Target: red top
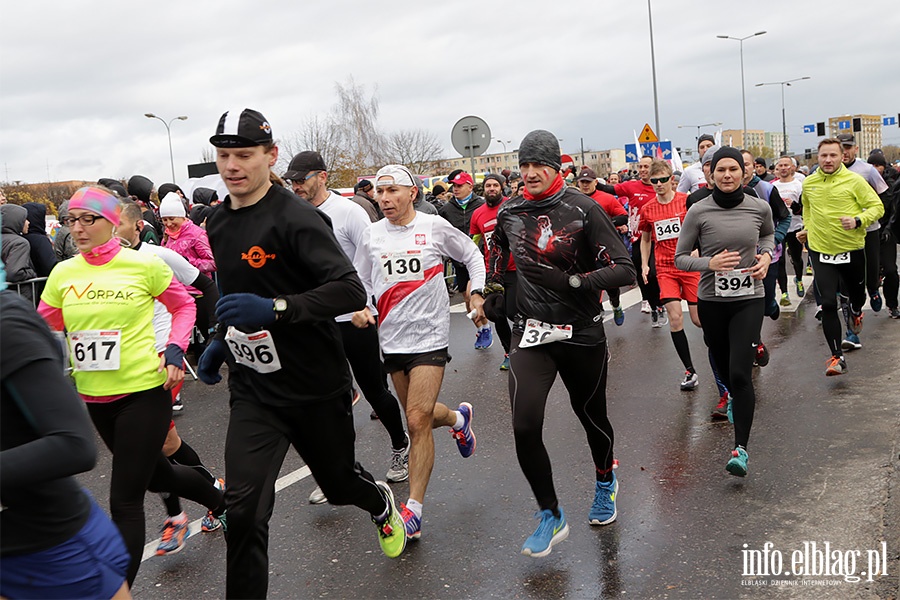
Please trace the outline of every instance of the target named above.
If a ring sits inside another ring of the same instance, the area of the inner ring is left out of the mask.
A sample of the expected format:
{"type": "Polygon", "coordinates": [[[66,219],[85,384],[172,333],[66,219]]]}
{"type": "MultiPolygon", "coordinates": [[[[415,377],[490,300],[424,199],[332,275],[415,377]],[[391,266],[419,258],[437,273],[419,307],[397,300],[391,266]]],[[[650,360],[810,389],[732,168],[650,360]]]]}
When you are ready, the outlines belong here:
{"type": "Polygon", "coordinates": [[[598,203],[609,216],[611,218],[622,215],[626,215],[627,213],[623,206],[616,197],[600,190],[596,190],[589,196],[598,203]]]}
{"type": "Polygon", "coordinates": [[[669,203],[661,204],[656,197],[644,204],[640,211],[640,221],[639,228],[641,232],[650,232],[655,246],[655,260],[657,271],[676,271],[674,260],[676,248],[680,231],[687,209],[686,203],[687,195],[681,192],[676,192],[674,198],[669,203]]]}
{"type": "Polygon", "coordinates": [[[640,210],[647,202],[656,197],[656,194],[652,185],[643,183],[641,180],[635,179],[614,185],[616,195],[620,198],[620,202],[623,197],[628,199],[629,215],[629,220],[628,224],[632,242],[637,242],[640,238],[639,224],[640,220],[640,210]]]}
{"type": "MultiPolygon", "coordinates": [[[[492,208],[486,203],[475,209],[471,216],[470,227],[470,235],[482,235],[484,243],[483,248],[486,266],[489,263],[490,243],[491,236],[497,221],[497,214],[501,206],[509,198],[503,198],[499,204],[492,208]]],[[[515,271],[515,266],[512,253],[510,253],[507,271],[515,271]]]]}

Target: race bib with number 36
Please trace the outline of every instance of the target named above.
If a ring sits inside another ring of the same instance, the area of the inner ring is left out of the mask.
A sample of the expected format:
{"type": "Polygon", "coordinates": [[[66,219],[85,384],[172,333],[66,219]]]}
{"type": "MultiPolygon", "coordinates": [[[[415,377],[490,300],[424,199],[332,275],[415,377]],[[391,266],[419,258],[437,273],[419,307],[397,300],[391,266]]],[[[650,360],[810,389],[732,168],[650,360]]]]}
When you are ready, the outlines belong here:
{"type": "Polygon", "coordinates": [[[409,250],[407,251],[386,251],[381,253],[381,265],[384,282],[389,283],[395,283],[407,281],[418,281],[424,279],[424,272],[422,262],[422,250],[409,250]]]}
{"type": "Polygon", "coordinates": [[[715,272],[715,295],[721,297],[738,297],[752,295],[755,293],[755,286],[749,269],[738,269],[729,271],[715,272]]]}
{"type": "Polygon", "coordinates": [[[107,371],[118,370],[120,366],[121,338],[121,330],[84,330],[69,333],[69,341],[70,353],[75,371],[107,371]]]}
{"type": "Polygon", "coordinates": [[[679,237],[681,225],[681,220],[677,217],[656,221],[654,224],[655,233],[657,241],[663,241],[671,239],[676,239],[679,237]]]}
{"type": "Polygon", "coordinates": [[[572,325],[554,325],[541,322],[535,319],[527,319],[525,325],[523,336],[519,344],[519,348],[526,348],[572,338],[572,325]]]}
{"type": "Polygon", "coordinates": [[[275,372],[281,369],[280,361],[270,331],[262,330],[252,333],[243,333],[230,325],[225,336],[225,340],[228,344],[236,362],[262,374],[275,372]]]}
{"type": "Polygon", "coordinates": [[[844,252],[835,255],[825,254],[820,254],[820,261],[823,263],[839,265],[840,264],[850,264],[850,252],[844,252]]]}

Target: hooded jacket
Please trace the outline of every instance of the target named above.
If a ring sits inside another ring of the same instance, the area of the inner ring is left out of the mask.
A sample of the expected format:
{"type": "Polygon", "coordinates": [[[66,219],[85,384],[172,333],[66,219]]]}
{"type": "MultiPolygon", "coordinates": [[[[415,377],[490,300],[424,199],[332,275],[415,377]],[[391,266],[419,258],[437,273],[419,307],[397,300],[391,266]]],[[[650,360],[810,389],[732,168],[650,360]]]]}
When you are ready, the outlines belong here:
{"type": "MultiPolygon", "coordinates": [[[[27,210],[20,205],[5,204],[0,207],[0,218],[2,218],[2,250],[0,250],[0,257],[5,265],[7,282],[16,283],[35,278],[36,274],[30,256],[31,251],[28,241],[23,237],[22,232],[27,216],[27,210]]],[[[30,300],[33,299],[30,286],[23,286],[19,293],[30,300]]]]}
{"type": "Polygon", "coordinates": [[[167,235],[162,245],[167,248],[175,251],[186,259],[204,274],[208,275],[217,270],[206,232],[187,218],[176,236],[167,235]]]}
{"type": "Polygon", "coordinates": [[[53,249],[53,245],[50,239],[46,234],[46,206],[40,203],[29,202],[22,205],[27,210],[27,219],[29,223],[29,230],[24,236],[30,245],[30,253],[32,262],[38,277],[47,277],[58,261],[53,249]]]}
{"type": "Polygon", "coordinates": [[[193,191],[192,199],[194,204],[190,210],[189,218],[195,224],[199,226],[207,219],[214,207],[210,206],[212,202],[218,200],[218,196],[215,190],[208,188],[199,187],[193,191]]]}
{"type": "MultiPolygon", "coordinates": [[[[477,208],[485,203],[484,199],[474,193],[464,208],[460,206],[455,198],[448,201],[438,210],[438,214],[449,222],[455,227],[467,235],[469,235],[471,216],[477,208]]],[[[422,210],[427,213],[427,208],[422,210]]]]}
{"type": "MultiPolygon", "coordinates": [[[[76,255],[78,251],[71,234],[70,229],[63,224],[58,230],[53,242],[53,249],[59,262],[65,260],[76,255]]],[[[58,210],[60,222],[68,217],[68,209],[69,201],[67,200],[61,204],[58,210]]]]}

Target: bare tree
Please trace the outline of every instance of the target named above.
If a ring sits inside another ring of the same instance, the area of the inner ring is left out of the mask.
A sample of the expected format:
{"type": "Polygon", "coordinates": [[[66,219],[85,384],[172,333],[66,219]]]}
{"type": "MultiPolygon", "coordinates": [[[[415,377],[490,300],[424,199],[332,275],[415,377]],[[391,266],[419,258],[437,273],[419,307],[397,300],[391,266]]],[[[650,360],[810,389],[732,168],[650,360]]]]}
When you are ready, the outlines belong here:
{"type": "Polygon", "coordinates": [[[341,142],[341,131],[334,123],[331,116],[321,118],[317,115],[305,119],[300,129],[279,141],[279,165],[283,167],[282,172],[286,169],[292,157],[298,153],[307,150],[313,150],[320,154],[330,171],[336,167],[342,153],[341,142]]]}
{"type": "Polygon", "coordinates": [[[365,88],[357,84],[351,76],[346,84],[336,83],[335,88],[339,100],[332,111],[332,121],[340,129],[342,149],[346,155],[353,158],[353,162],[362,167],[370,167],[383,162],[384,148],[384,138],[378,126],[379,105],[376,86],[371,95],[367,96],[365,88]]]}
{"type": "Polygon", "coordinates": [[[385,157],[387,161],[406,165],[414,172],[420,174],[428,174],[433,168],[435,163],[441,161],[443,149],[436,136],[431,132],[421,129],[413,129],[411,130],[401,130],[387,136],[385,146],[385,157]]]}

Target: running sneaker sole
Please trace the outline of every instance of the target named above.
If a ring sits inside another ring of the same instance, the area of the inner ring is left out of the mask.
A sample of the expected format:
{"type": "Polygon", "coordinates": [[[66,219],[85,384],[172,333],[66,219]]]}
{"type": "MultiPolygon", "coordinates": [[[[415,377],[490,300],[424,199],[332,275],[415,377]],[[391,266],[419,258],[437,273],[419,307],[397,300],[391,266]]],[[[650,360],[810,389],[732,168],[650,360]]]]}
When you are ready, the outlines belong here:
{"type": "Polygon", "coordinates": [[[553,546],[563,541],[568,537],[569,531],[568,523],[566,523],[563,528],[552,537],[548,546],[545,550],[535,553],[527,548],[523,548],[521,552],[524,555],[534,558],[540,558],[548,555],[551,553],[553,546]]]}

